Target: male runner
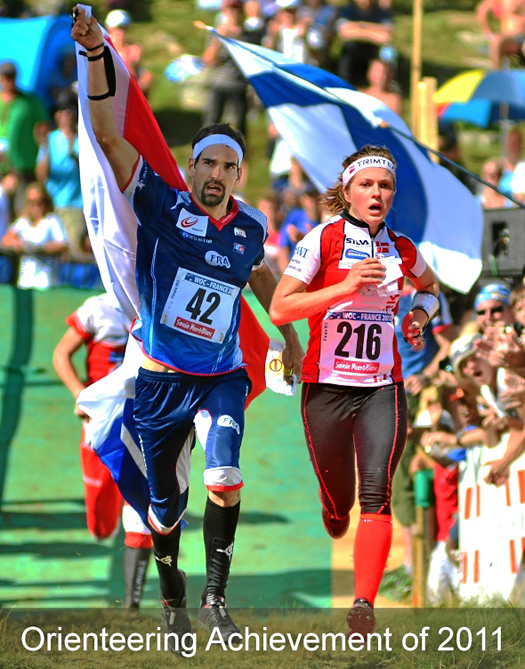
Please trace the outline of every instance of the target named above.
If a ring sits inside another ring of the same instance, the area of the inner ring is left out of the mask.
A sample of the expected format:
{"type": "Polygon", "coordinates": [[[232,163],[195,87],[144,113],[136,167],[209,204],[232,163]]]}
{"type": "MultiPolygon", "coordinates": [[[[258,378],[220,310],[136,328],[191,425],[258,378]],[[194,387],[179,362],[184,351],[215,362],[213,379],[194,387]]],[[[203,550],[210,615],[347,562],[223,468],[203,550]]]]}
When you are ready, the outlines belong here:
{"type": "MultiPolygon", "coordinates": [[[[71,35],[88,53],[88,91],[93,131],[114,172],[117,184],[130,200],[139,221],[136,266],[137,283],[141,298],[140,333],[145,358],[137,378],[134,416],[145,461],[151,496],[149,520],[160,581],[164,628],[180,637],[192,630],[186,609],[185,576],[178,568],[180,525],[186,501],[179,489],[186,489],[190,451],[189,436],[197,413],[207,421],[205,484],[209,491],[204,520],[207,578],[199,612],[199,624],[210,631],[218,627],[225,640],[238,631],[226,609],[225,594],[239,512],[242,477],[239,467],[239,451],[244,428],[244,404],[250,386],[238,344],[240,294],[247,281],[266,311],[276,285],[272,274],[264,264],[265,218],[260,212],[230,197],[240,179],[245,147],[243,136],[224,123],[202,128],[192,140],[193,152],[188,164],[191,192],[172,190],[116,130],[105,67],[104,42],[99,24],[79,7],[71,35]]],[[[281,327],[286,344],[282,359],[288,374],[299,373],[303,352],[292,326],[281,327]]]]}

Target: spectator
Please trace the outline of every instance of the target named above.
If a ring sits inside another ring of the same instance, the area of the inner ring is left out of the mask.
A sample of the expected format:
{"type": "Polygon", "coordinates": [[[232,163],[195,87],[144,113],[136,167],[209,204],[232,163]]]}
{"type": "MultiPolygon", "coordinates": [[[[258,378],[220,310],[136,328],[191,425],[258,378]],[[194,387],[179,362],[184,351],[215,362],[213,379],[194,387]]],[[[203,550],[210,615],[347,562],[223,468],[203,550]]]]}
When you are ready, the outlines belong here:
{"type": "Polygon", "coordinates": [[[329,51],[333,40],[337,13],[335,6],[323,0],[304,0],[303,4],[299,6],[297,13],[298,21],[302,23],[306,26],[305,42],[307,49],[307,62],[322,68],[328,69],[330,57],[329,51]]]}
{"type": "Polygon", "coordinates": [[[120,9],[114,9],[107,14],[106,21],[106,26],[113,45],[125,63],[134,79],[138,82],[139,87],[147,98],[153,82],[153,77],[152,73],[141,65],[142,53],[142,48],[140,44],[136,43],[132,43],[128,41],[127,31],[132,22],[131,16],[126,10],[120,9]]]}
{"type": "Polygon", "coordinates": [[[419,417],[418,426],[429,428],[421,437],[421,448],[416,454],[411,464],[412,475],[423,469],[431,469],[433,473],[433,488],[435,500],[436,522],[437,527],[436,542],[431,554],[427,579],[427,595],[430,604],[435,605],[453,602],[459,592],[460,571],[457,565],[451,561],[447,553],[446,544],[455,521],[458,510],[458,468],[457,463],[446,458],[444,449],[452,443],[457,444],[454,421],[450,413],[444,410],[439,410],[437,422],[431,421],[431,414],[428,410],[422,413],[427,415],[419,417]]]}
{"type": "Polygon", "coordinates": [[[40,149],[38,156],[36,172],[38,179],[43,182],[52,198],[55,212],[63,223],[69,242],[69,250],[73,255],[80,254],[80,241],[86,229],[82,206],[83,206],[81,189],[78,156],[77,113],[77,103],[76,96],[62,94],[59,98],[54,116],[58,128],[49,134],[44,133],[39,137],[40,149]]]}
{"type": "MultiPolygon", "coordinates": [[[[203,63],[208,67],[213,68],[213,74],[209,94],[209,101],[204,118],[204,125],[218,123],[222,120],[227,104],[231,108],[234,127],[245,136],[247,130],[248,98],[248,83],[226,48],[218,38],[212,38],[205,50],[203,56],[203,63]]],[[[217,27],[217,31],[220,35],[259,44],[262,34],[252,30],[247,30],[244,23],[244,9],[240,0],[223,0],[220,18],[220,23],[217,27]]]]}
{"type": "Polygon", "coordinates": [[[336,25],[338,32],[344,43],[339,63],[339,75],[353,85],[357,87],[366,85],[366,74],[371,60],[378,58],[380,47],[388,43],[391,39],[393,23],[390,9],[381,7],[378,0],[350,0],[342,10],[336,25]]]}
{"type": "Polygon", "coordinates": [[[507,131],[505,138],[505,147],[503,161],[503,174],[498,187],[506,194],[512,195],[515,190],[518,193],[525,192],[525,186],[519,185],[524,177],[518,176],[515,184],[513,184],[514,174],[523,152],[523,138],[522,133],[519,127],[514,126],[507,131]]]}
{"type": "Polygon", "coordinates": [[[438,139],[439,143],[439,152],[446,158],[452,161],[454,164],[440,158],[439,164],[446,168],[462,183],[474,194],[477,192],[478,184],[476,179],[460,168],[463,167],[463,163],[460,146],[454,133],[440,134],[438,139]]]}
{"type": "MultiPolygon", "coordinates": [[[[513,202],[493,189],[488,186],[484,186],[483,190],[479,193],[478,198],[481,204],[484,209],[492,209],[507,208],[515,206],[513,202]]],[[[483,166],[481,176],[484,180],[496,187],[498,187],[503,175],[503,169],[501,161],[497,159],[488,159],[483,166]]]]}
{"type": "MultiPolygon", "coordinates": [[[[75,401],[75,413],[82,421],[82,433],[80,445],[80,459],[83,476],[87,526],[91,535],[98,541],[112,537],[118,529],[119,519],[122,507],[122,497],[108,468],[103,464],[87,439],[86,430],[89,418],[76,404],[76,400],[83,389],[101,379],[118,367],[123,361],[128,334],[123,323],[118,309],[108,293],[88,298],[77,310],[66,319],[67,330],[56,347],[53,356],[53,364],[58,375],[71,393],[75,401]],[[73,361],[74,354],[86,346],[86,380],[83,381],[73,361]]],[[[125,608],[138,608],[141,597],[152,546],[151,534],[131,505],[125,505],[122,516],[126,536],[124,542],[124,563],[125,595],[124,604],[125,608]]]]}
{"type": "Polygon", "coordinates": [[[320,211],[317,205],[318,192],[307,187],[299,192],[292,187],[288,187],[283,194],[284,204],[290,207],[282,223],[279,234],[279,267],[281,274],[286,269],[297,245],[311,229],[320,223],[320,211]]]}
{"type": "Polygon", "coordinates": [[[523,66],[525,62],[523,50],[523,44],[525,32],[525,0],[482,0],[477,7],[476,14],[483,31],[489,38],[489,51],[492,69],[500,69],[504,57],[517,61],[518,65],[523,66]],[[492,26],[493,21],[499,21],[500,25],[499,31],[495,31],[492,26]]]}
{"type": "Polygon", "coordinates": [[[17,214],[22,204],[24,190],[29,183],[35,180],[35,167],[38,148],[34,133],[47,123],[46,114],[43,104],[36,96],[19,90],[16,85],[17,75],[16,66],[11,62],[4,62],[0,66],[0,177],[10,171],[14,172],[19,180],[15,196],[14,209],[17,214]]]}
{"type": "Polygon", "coordinates": [[[279,51],[286,57],[301,63],[307,62],[308,58],[308,50],[306,42],[306,34],[307,26],[311,22],[305,17],[299,19],[298,10],[301,4],[300,0],[277,0],[276,5],[278,9],[276,16],[268,23],[266,36],[263,41],[265,47],[279,51]]]}
{"type": "Polygon", "coordinates": [[[514,317],[510,305],[510,291],[508,287],[502,283],[492,283],[484,286],[477,294],[474,301],[474,307],[477,319],[478,330],[483,334],[487,326],[493,325],[498,322],[502,322],[505,326],[514,324],[514,317]]]}
{"type": "Polygon", "coordinates": [[[370,84],[368,88],[363,89],[363,92],[380,100],[397,114],[401,116],[402,108],[402,97],[398,89],[393,82],[393,69],[390,63],[379,59],[375,59],[371,61],[367,71],[367,77],[370,84]]]}
{"type": "MultiPolygon", "coordinates": [[[[405,277],[403,292],[400,298],[395,321],[395,329],[399,352],[401,356],[409,411],[409,426],[414,423],[420,405],[421,393],[439,373],[440,363],[447,357],[451,343],[456,335],[456,329],[453,323],[447,301],[443,294],[439,295],[440,313],[424,331],[425,346],[416,352],[404,339],[401,329],[401,324],[405,316],[409,313],[415,289],[409,279],[405,277]]],[[[415,501],[413,480],[410,473],[410,466],[415,453],[419,435],[411,430],[394,479],[392,491],[392,507],[394,515],[402,527],[404,551],[403,564],[384,579],[381,589],[382,594],[393,599],[403,598],[411,590],[412,558],[412,529],[415,522],[415,501]]]]}
{"type": "Polygon", "coordinates": [[[58,257],[68,249],[67,239],[60,220],[52,213],[53,209],[52,201],[44,186],[38,182],[33,182],[26,189],[24,206],[21,217],[16,220],[3,237],[2,242],[3,246],[21,257],[17,287],[22,288],[46,289],[57,284],[58,257]]]}

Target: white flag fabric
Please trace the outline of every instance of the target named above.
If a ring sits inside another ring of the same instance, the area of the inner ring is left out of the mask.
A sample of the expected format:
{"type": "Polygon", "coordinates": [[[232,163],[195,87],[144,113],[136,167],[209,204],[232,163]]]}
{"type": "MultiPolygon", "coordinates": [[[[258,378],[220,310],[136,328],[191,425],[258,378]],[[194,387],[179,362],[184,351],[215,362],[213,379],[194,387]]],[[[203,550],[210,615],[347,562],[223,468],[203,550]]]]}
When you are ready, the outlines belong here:
{"type": "Polygon", "coordinates": [[[395,232],[405,235],[414,241],[441,281],[460,292],[468,292],[480,274],[483,218],[481,205],[465,186],[445,168],[434,163],[426,151],[396,130],[411,138],[409,130],[401,118],[377,99],[354,90],[349,84],[338,77],[313,66],[300,64],[272,50],[223,37],[211,30],[225,45],[268,111],[273,123],[314,184],[321,192],[335,183],[340,172],[343,159],[367,143],[387,147],[397,160],[396,182],[397,190],[387,222],[395,232]]]}

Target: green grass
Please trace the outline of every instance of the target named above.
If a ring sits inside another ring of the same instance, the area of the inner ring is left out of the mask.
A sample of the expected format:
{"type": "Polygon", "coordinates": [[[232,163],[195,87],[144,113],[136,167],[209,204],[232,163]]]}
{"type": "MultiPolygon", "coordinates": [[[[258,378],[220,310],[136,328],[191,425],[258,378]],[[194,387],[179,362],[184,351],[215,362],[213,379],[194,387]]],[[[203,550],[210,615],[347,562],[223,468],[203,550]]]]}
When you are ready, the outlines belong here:
{"type": "MultiPolygon", "coordinates": [[[[99,666],[152,669],[162,666],[171,666],[171,662],[183,662],[192,667],[211,667],[215,669],[246,668],[291,669],[307,667],[311,669],[368,669],[377,668],[400,669],[433,669],[437,668],[464,669],[517,669],[525,664],[525,623],[523,612],[510,609],[481,609],[394,611],[380,611],[376,632],[367,643],[355,636],[351,645],[345,641],[345,611],[335,609],[307,611],[237,610],[232,613],[243,634],[242,648],[238,650],[223,648],[219,642],[210,644],[207,633],[197,630],[195,639],[187,639],[186,658],[174,659],[168,651],[157,650],[156,638],[152,636],[153,646],[148,650],[105,650],[94,650],[92,637],[86,651],[59,650],[56,636],[51,641],[50,650],[27,651],[20,642],[25,630],[31,626],[38,627],[44,634],[61,632],[63,637],[67,634],[99,633],[104,629],[108,635],[106,644],[109,648],[109,637],[118,633],[128,638],[132,633],[143,636],[157,633],[157,612],[143,612],[139,615],[116,611],[62,612],[27,612],[0,618],[0,667],[12,669],[54,669],[57,665],[81,669],[99,666]],[[417,644],[418,650],[411,650],[417,644]]],[[[25,638],[28,646],[36,647],[41,638],[38,632],[29,632],[25,638]]],[[[197,611],[190,611],[190,618],[195,621],[197,611]]]]}

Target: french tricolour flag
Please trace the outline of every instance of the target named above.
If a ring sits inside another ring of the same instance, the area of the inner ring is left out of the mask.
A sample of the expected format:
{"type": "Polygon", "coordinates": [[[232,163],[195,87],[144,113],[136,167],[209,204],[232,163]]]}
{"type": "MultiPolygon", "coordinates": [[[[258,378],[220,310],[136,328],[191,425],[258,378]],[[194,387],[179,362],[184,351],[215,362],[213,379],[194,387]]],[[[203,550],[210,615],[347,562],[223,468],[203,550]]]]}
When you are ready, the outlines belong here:
{"type": "MultiPolygon", "coordinates": [[[[106,291],[115,297],[128,328],[139,312],[140,302],[135,279],[135,267],[138,221],[129,203],[117,186],[112,170],[94,137],[90,119],[87,95],[87,60],[82,54],[83,49],[77,43],[77,57],[79,104],[79,159],[84,211],[93,250],[106,291]]],[[[125,499],[135,508],[146,523],[149,495],[143,463],[132,420],[132,400],[134,396],[134,381],[142,355],[134,339],[130,338],[122,367],[82,392],[78,401],[90,417],[89,435],[93,447],[111,471],[125,499]]],[[[145,98],[105,34],[105,41],[111,52],[116,74],[116,93],[112,100],[117,129],[137,150],[160,176],[174,188],[188,190],[145,98]]],[[[244,299],[242,303],[240,334],[243,355],[253,385],[250,401],[265,389],[265,362],[269,340],[244,299]]]]}
{"type": "Polygon", "coordinates": [[[276,128],[317,188],[321,191],[334,184],[340,172],[343,159],[365,144],[385,146],[393,153],[397,163],[397,190],[388,222],[393,231],[412,238],[442,282],[461,292],[468,292],[481,271],[481,243],[483,222],[482,209],[475,197],[446,169],[432,162],[427,152],[416,144],[403,120],[377,99],[356,91],[343,80],[316,67],[297,63],[274,51],[221,36],[210,29],[225,45],[267,109],[276,128]]]}

